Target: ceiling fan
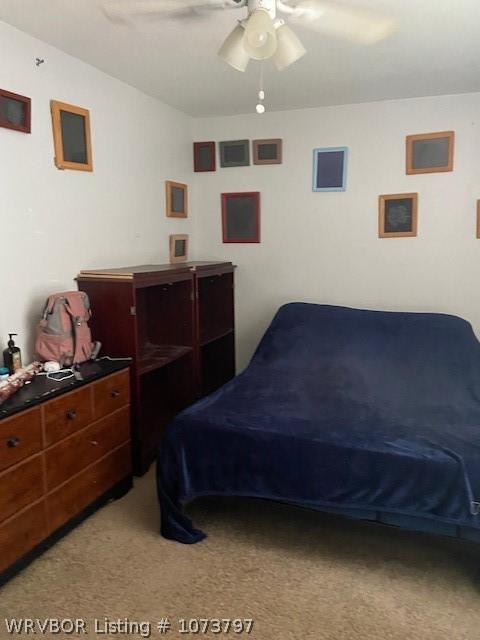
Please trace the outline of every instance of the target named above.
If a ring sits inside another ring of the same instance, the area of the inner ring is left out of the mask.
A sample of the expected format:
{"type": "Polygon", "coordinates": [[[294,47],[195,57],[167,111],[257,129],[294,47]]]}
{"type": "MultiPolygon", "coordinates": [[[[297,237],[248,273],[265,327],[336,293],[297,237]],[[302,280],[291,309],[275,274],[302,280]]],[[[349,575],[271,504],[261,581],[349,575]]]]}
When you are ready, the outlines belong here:
{"type": "Polygon", "coordinates": [[[245,72],[250,59],[261,60],[272,58],[278,70],[283,70],[307,53],[300,40],[279,15],[283,14],[289,21],[323,34],[342,38],[362,44],[372,44],[385,38],[393,32],[395,24],[391,18],[349,6],[342,0],[103,0],[104,13],[113,21],[127,21],[131,19],[160,17],[182,19],[186,17],[204,16],[209,10],[219,10],[247,8],[247,16],[238,22],[217,53],[223,60],[239,71],[245,72]]]}

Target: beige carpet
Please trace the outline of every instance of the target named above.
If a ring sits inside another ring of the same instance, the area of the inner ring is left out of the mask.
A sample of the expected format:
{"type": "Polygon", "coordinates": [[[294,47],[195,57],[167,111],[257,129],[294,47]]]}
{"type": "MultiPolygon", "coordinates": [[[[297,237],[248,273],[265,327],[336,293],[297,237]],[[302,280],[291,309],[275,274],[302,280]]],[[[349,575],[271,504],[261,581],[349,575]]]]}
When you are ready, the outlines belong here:
{"type": "MultiPolygon", "coordinates": [[[[125,618],[153,622],[167,615],[175,629],[178,618],[207,617],[254,618],[252,637],[258,640],[478,640],[480,636],[480,550],[475,546],[462,546],[454,542],[361,523],[260,501],[213,499],[198,501],[189,509],[197,524],[210,534],[206,541],[189,547],[162,539],[158,534],[158,516],[153,476],[150,472],[127,497],[102,509],[0,590],[0,638],[11,638],[4,626],[4,617],[61,617],[84,618],[90,626],[89,637],[120,638],[139,636],[93,634],[93,618],[125,618]]],[[[188,638],[174,630],[162,636],[152,629],[152,638],[188,638]]],[[[242,637],[233,634],[216,636],[211,634],[202,637],[242,637]]]]}

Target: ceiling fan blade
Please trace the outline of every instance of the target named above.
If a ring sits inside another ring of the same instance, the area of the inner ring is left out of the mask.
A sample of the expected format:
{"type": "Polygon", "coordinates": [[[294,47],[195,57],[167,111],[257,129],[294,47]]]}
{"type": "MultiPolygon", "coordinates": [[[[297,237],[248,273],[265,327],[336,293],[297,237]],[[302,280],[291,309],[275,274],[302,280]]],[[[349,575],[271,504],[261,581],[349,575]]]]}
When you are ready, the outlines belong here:
{"type": "Polygon", "coordinates": [[[243,0],[103,0],[103,10],[109,19],[115,22],[124,22],[129,18],[154,16],[159,17],[165,16],[166,17],[184,14],[197,10],[214,9],[237,8],[244,5],[243,0]]]}
{"type": "Polygon", "coordinates": [[[290,19],[300,25],[323,34],[343,38],[357,43],[369,45],[384,39],[390,35],[395,29],[395,22],[392,18],[369,11],[352,7],[342,2],[335,2],[327,0],[295,0],[289,3],[279,2],[279,8],[284,10],[288,14],[290,19]]]}

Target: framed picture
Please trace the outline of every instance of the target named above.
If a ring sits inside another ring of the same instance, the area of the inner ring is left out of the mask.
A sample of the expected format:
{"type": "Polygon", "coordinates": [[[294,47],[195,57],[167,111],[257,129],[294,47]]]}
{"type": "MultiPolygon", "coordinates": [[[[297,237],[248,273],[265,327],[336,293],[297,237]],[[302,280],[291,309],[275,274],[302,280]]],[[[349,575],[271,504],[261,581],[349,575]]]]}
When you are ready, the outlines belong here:
{"type": "Polygon", "coordinates": [[[417,236],[418,193],[405,193],[399,194],[383,195],[379,196],[379,238],[402,237],[410,237],[417,236]]]}
{"type": "Polygon", "coordinates": [[[313,191],[317,192],[342,191],[346,190],[347,161],[348,157],[348,147],[334,147],[332,148],[319,148],[314,150],[313,191]]]}
{"type": "Polygon", "coordinates": [[[453,171],[454,157],[454,142],[455,134],[452,130],[434,133],[413,135],[406,136],[406,174],[417,174],[439,172],[448,172],[453,171]]]}
{"type": "Polygon", "coordinates": [[[2,89],[0,89],[0,127],[6,128],[25,133],[31,133],[31,99],[2,89]]]}
{"type": "Polygon", "coordinates": [[[282,139],[266,139],[264,140],[253,140],[253,163],[257,165],[274,164],[282,164],[282,139]]]}
{"type": "Polygon", "coordinates": [[[211,172],[216,171],[216,149],[215,142],[196,142],[194,145],[194,172],[211,172]]]}
{"type": "Polygon", "coordinates": [[[55,165],[60,169],[67,169],[85,171],[93,171],[90,125],[90,118],[89,111],[83,108],[57,101],[51,100],[51,108],[55,156],[55,165]]]}
{"type": "Polygon", "coordinates": [[[184,234],[178,234],[174,235],[170,235],[169,241],[170,263],[179,263],[187,261],[188,251],[188,242],[189,236],[184,234]]]}
{"type": "Polygon", "coordinates": [[[172,181],[166,181],[166,213],[167,217],[185,218],[188,217],[188,186],[185,184],[172,181]]]}
{"type": "Polygon", "coordinates": [[[477,200],[477,214],[476,231],[476,235],[477,239],[480,239],[480,200],[477,200]]]}
{"type": "Polygon", "coordinates": [[[238,140],[236,141],[224,141],[219,143],[220,153],[220,164],[223,168],[249,166],[250,165],[249,140],[238,140]]]}
{"type": "Polygon", "coordinates": [[[222,207],[222,221],[223,243],[260,243],[260,192],[243,192],[241,193],[224,193],[221,195],[222,207]]]}

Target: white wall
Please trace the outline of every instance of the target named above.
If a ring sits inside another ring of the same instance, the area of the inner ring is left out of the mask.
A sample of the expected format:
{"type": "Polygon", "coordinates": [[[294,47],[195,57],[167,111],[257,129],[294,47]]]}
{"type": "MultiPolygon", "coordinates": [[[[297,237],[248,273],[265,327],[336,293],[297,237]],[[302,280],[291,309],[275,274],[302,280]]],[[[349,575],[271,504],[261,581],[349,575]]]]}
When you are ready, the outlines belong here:
{"type": "Polygon", "coordinates": [[[32,98],[32,135],[0,128],[0,349],[5,348],[7,331],[19,332],[18,344],[25,350],[24,361],[30,358],[34,325],[41,311],[46,296],[53,292],[76,288],[73,279],[80,269],[168,261],[168,234],[192,231],[192,220],[172,220],[165,217],[164,180],[169,179],[189,182],[192,176],[191,119],[111,77],[5,24],[0,22],[0,87],[32,98]],[[53,164],[53,143],[49,102],[51,98],[89,108],[91,115],[94,172],[60,171],[53,164]],[[35,57],[45,58],[45,63],[37,68],[35,64],[35,57]]]}
{"type": "Polygon", "coordinates": [[[378,309],[449,312],[470,319],[480,336],[480,308],[478,286],[480,279],[480,241],[475,238],[476,199],[480,197],[480,94],[397,101],[210,119],[197,119],[194,124],[194,139],[214,141],[248,138],[284,138],[284,164],[220,169],[215,173],[195,174],[196,208],[201,221],[196,231],[197,248],[205,256],[230,259],[237,264],[237,293],[238,365],[244,366],[277,307],[287,301],[302,300],[378,309]],[[261,244],[222,244],[221,231],[220,192],[255,190],[262,192],[261,244]],[[405,135],[443,130],[454,130],[456,134],[455,172],[412,176],[405,175],[405,135]],[[378,239],[378,194],[419,192],[419,232],[417,238],[378,239]],[[314,147],[349,146],[348,189],[343,193],[312,193],[312,152],[314,147]]]}

